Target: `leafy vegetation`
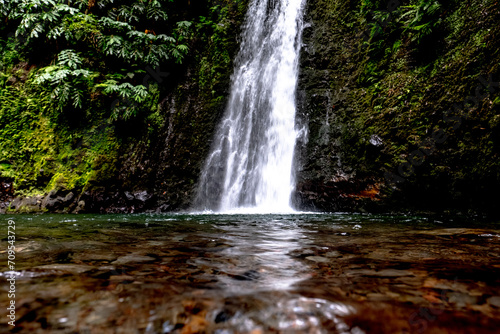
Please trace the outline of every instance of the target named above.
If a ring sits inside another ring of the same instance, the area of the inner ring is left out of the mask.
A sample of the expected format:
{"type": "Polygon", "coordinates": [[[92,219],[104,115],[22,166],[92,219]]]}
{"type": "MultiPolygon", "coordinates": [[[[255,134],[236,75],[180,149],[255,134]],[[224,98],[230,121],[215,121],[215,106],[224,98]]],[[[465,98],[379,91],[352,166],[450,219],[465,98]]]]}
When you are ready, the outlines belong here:
{"type": "MultiPolygon", "coordinates": [[[[167,12],[170,1],[152,0],[133,0],[120,2],[119,6],[112,1],[53,0],[16,0],[0,2],[2,18],[7,24],[4,34],[9,32],[9,28],[15,29],[16,44],[31,62],[42,65],[46,62],[53,63],[48,66],[40,66],[34,78],[34,83],[51,90],[52,96],[56,101],[56,108],[61,111],[67,108],[84,108],[84,100],[98,99],[105,95],[130,99],[139,104],[145,101],[148,90],[137,82],[147,66],[154,68],[169,62],[181,64],[189,49],[188,44],[191,36],[189,20],[169,24],[167,12]]],[[[136,110],[124,108],[121,115],[114,114],[114,118],[127,118],[136,114],[136,110]]]]}
{"type": "Polygon", "coordinates": [[[79,55],[74,50],[68,49],[64,49],[58,56],[58,61],[56,65],[46,67],[37,73],[36,77],[33,82],[37,85],[42,85],[46,84],[52,88],[51,98],[57,102],[59,111],[66,107],[71,99],[74,108],[82,108],[83,100],[89,95],[83,93],[87,91],[93,86],[93,80],[98,74],[85,69],[80,69],[82,61],[79,55]]]}
{"type": "MultiPolygon", "coordinates": [[[[132,190],[157,181],[148,179],[156,176],[146,164],[155,164],[162,148],[157,148],[163,134],[175,131],[191,135],[175,137],[175,149],[170,150],[174,161],[161,162],[167,179],[180,170],[187,184],[193,184],[195,179],[188,179],[187,170],[195,177],[196,164],[190,161],[202,158],[193,153],[207,142],[207,127],[211,127],[224,102],[223,98],[229,79],[233,56],[237,47],[237,33],[246,10],[246,0],[212,0],[199,2],[175,0],[101,0],[0,0],[0,18],[3,23],[0,29],[0,182],[6,179],[14,182],[16,194],[22,196],[42,195],[55,190],[83,195],[121,186],[132,190]],[[199,92],[199,98],[190,98],[199,92]]],[[[176,187],[171,187],[174,196],[178,196],[176,187]]]]}
{"type": "Polygon", "coordinates": [[[112,0],[0,0],[0,18],[4,23],[0,29],[0,176],[13,179],[19,194],[36,194],[59,187],[83,189],[92,179],[103,178],[102,170],[116,158],[122,140],[115,130],[119,122],[136,121],[159,125],[151,120],[157,118],[161,91],[157,81],[147,76],[147,71],[159,72],[180,67],[188,54],[193,38],[191,17],[180,14],[177,3],[171,0],[130,0],[117,2],[112,0]],[[176,21],[169,19],[171,13],[178,18],[187,17],[176,21]],[[104,126],[107,131],[96,131],[104,126]]]}
{"type": "Polygon", "coordinates": [[[366,17],[365,28],[363,48],[367,50],[366,55],[368,59],[365,63],[363,75],[359,78],[361,83],[373,83],[381,78],[388,58],[394,61],[401,49],[410,50],[415,55],[415,59],[421,59],[425,62],[430,59],[424,55],[432,56],[438,47],[436,44],[444,30],[441,26],[442,22],[442,16],[446,8],[438,0],[391,1],[388,5],[378,1],[364,0],[360,8],[361,14],[366,17]]]}

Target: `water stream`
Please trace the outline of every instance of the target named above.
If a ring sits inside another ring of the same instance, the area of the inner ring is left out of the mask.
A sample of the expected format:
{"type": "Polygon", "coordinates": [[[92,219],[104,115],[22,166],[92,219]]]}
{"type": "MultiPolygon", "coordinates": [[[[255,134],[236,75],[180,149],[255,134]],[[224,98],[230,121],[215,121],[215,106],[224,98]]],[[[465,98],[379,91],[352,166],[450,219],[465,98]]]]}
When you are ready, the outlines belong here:
{"type": "Polygon", "coordinates": [[[297,132],[295,122],[295,94],[298,72],[298,63],[303,23],[302,18],[305,0],[253,0],[250,4],[243,30],[241,46],[236,60],[229,100],[225,114],[220,124],[202,173],[197,197],[195,201],[197,209],[226,212],[236,210],[249,209],[254,212],[291,212],[290,196],[294,186],[292,166],[297,132]]]}

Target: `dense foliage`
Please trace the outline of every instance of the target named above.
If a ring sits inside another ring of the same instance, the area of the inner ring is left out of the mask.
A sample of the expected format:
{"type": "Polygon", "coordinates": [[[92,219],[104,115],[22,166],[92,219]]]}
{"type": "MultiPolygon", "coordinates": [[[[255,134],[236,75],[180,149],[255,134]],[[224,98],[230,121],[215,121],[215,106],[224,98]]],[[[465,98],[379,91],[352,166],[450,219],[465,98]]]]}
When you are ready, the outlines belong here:
{"type": "MultiPolygon", "coordinates": [[[[0,0],[0,18],[3,23],[0,29],[0,180],[13,181],[17,196],[30,196],[47,193],[52,190],[71,191],[79,194],[115,184],[120,170],[125,164],[133,166],[127,179],[142,178],[135,174],[145,169],[139,166],[145,154],[158,154],[150,145],[156,144],[162,127],[189,126],[195,142],[199,142],[195,131],[207,132],[200,124],[214,121],[210,113],[201,114],[203,120],[195,121],[200,115],[197,111],[194,118],[177,116],[169,120],[164,105],[168,95],[182,94],[182,84],[189,66],[199,73],[194,82],[199,88],[201,99],[210,108],[219,109],[223,102],[236,45],[234,42],[246,7],[246,1],[228,1],[128,0],[124,1],[102,0],[0,0]]],[[[145,186],[137,180],[130,187],[145,186]]],[[[188,149],[189,144],[183,143],[182,151],[188,149]]],[[[188,94],[196,93],[199,89],[194,87],[188,94]]]]}
{"type": "MultiPolygon", "coordinates": [[[[2,20],[8,24],[3,32],[7,34],[7,45],[19,49],[29,61],[38,64],[49,63],[48,66],[39,68],[33,76],[33,83],[51,92],[51,96],[55,104],[54,108],[60,111],[67,107],[83,109],[85,101],[104,99],[99,95],[108,95],[121,100],[113,105],[114,118],[128,118],[138,112],[147,99],[149,82],[143,79],[147,68],[156,68],[170,60],[180,64],[189,49],[185,43],[189,40],[191,22],[180,21],[173,24],[168,22],[167,6],[170,1],[147,0],[127,1],[116,4],[111,0],[106,1],[17,0],[1,3],[2,20]]],[[[16,59],[5,59],[8,65],[16,59]]],[[[11,56],[16,56],[17,52],[11,52],[11,56]]]]}
{"type": "Polygon", "coordinates": [[[92,0],[1,0],[0,5],[0,18],[4,23],[0,29],[1,62],[0,93],[0,159],[2,176],[13,178],[21,192],[35,193],[54,188],[59,181],[61,187],[81,188],[89,182],[94,168],[111,157],[118,144],[113,130],[116,122],[138,117],[149,118],[148,123],[156,119],[159,102],[159,85],[167,70],[180,65],[187,54],[192,37],[191,22],[186,20],[171,22],[168,13],[176,10],[173,0],[136,0],[115,2],[111,0],[98,1],[92,0]]]}

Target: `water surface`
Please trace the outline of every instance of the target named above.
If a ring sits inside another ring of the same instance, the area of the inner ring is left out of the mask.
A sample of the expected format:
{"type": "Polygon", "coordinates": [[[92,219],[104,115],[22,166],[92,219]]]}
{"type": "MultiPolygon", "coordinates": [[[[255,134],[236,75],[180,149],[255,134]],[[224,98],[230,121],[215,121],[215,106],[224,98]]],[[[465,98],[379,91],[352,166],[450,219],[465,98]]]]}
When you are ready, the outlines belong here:
{"type": "MultiPolygon", "coordinates": [[[[16,221],[16,281],[17,331],[27,333],[336,333],[497,333],[500,323],[500,225],[468,220],[444,220],[422,217],[330,214],[256,215],[144,215],[23,215],[8,217],[16,221]]],[[[2,238],[2,253],[6,254],[7,238],[2,238]]],[[[8,328],[6,316],[0,322],[4,330],[8,328]]],[[[4,292],[0,298],[4,306],[8,301],[4,292]]]]}

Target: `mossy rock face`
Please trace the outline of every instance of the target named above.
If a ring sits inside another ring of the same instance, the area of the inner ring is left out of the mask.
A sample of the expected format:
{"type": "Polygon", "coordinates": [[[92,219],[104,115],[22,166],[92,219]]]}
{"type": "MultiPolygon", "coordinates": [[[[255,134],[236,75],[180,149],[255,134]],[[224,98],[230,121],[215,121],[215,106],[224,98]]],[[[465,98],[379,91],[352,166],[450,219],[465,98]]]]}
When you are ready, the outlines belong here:
{"type": "MultiPolygon", "coordinates": [[[[485,93],[484,79],[491,75],[495,82],[500,81],[499,27],[500,11],[495,1],[454,1],[441,5],[437,16],[430,15],[425,23],[438,25],[426,38],[412,40],[412,31],[400,28],[397,18],[410,6],[393,12],[380,31],[374,35],[378,14],[387,9],[382,2],[333,1],[311,0],[308,5],[301,62],[298,111],[301,125],[306,124],[309,131],[308,143],[299,143],[297,155],[299,159],[298,185],[295,202],[323,210],[414,210],[433,211],[454,210],[464,212],[471,210],[483,212],[495,207],[490,196],[500,182],[500,159],[498,123],[500,89],[496,85],[475,103],[471,103],[478,89],[485,93]],[[432,134],[439,130],[445,131],[447,139],[436,144],[432,134]],[[452,124],[448,117],[459,114],[460,125],[452,124]],[[474,106],[461,114],[455,105],[474,106]],[[387,172],[404,182],[393,183],[387,172]],[[423,161],[416,159],[423,154],[423,161]]],[[[419,5],[414,1],[409,5],[419,5]]]]}

